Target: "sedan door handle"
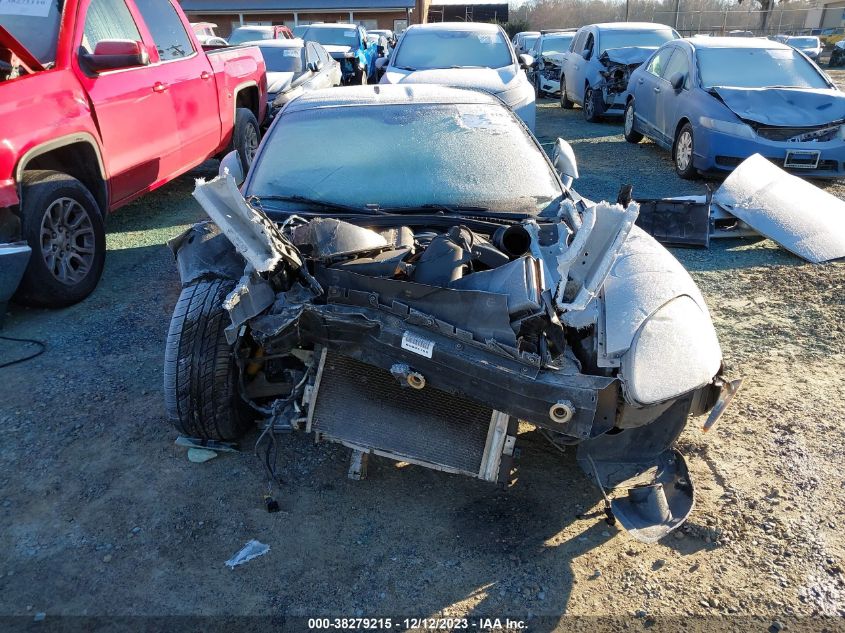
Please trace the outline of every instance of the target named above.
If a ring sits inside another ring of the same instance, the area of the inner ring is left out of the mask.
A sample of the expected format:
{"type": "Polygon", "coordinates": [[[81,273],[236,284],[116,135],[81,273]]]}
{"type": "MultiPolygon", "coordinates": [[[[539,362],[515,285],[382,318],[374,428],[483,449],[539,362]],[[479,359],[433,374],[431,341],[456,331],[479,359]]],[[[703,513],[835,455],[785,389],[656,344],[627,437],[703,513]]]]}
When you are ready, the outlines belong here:
{"type": "Polygon", "coordinates": [[[655,93],[660,93],[661,91],[660,87],[655,87],[654,90],[655,93]]]}
{"type": "Polygon", "coordinates": [[[168,85],[164,83],[160,82],[156,82],[152,88],[154,92],[158,93],[162,93],[168,90],[168,85]]]}
{"type": "Polygon", "coordinates": [[[639,78],[638,81],[639,84],[643,84],[644,83],[644,79],[643,78],[639,78]]]}
{"type": "Polygon", "coordinates": [[[211,78],[211,74],[207,71],[203,71],[200,76],[201,79],[204,80],[208,80],[211,78]]]}

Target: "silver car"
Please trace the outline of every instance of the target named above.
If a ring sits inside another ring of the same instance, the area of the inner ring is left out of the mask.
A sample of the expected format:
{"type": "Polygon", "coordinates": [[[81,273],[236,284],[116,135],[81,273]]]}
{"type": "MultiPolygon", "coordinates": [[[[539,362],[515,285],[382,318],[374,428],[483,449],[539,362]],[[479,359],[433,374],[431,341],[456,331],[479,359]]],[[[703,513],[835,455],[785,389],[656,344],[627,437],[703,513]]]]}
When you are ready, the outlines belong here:
{"type": "Polygon", "coordinates": [[[534,62],[529,55],[517,55],[503,30],[498,25],[479,23],[451,23],[445,22],[410,26],[398,43],[380,83],[387,84],[433,84],[476,89],[494,94],[516,113],[533,132],[535,126],[536,110],[534,90],[525,72],[534,62]]]}
{"type": "Polygon", "coordinates": [[[610,115],[622,116],[628,94],[627,86],[630,73],[652,55],[657,48],[666,42],[680,37],[678,33],[669,26],[652,23],[605,23],[585,26],[579,29],[564,62],[561,80],[561,107],[568,109],[576,104],[582,106],[585,118],[591,122],[610,115]]]}

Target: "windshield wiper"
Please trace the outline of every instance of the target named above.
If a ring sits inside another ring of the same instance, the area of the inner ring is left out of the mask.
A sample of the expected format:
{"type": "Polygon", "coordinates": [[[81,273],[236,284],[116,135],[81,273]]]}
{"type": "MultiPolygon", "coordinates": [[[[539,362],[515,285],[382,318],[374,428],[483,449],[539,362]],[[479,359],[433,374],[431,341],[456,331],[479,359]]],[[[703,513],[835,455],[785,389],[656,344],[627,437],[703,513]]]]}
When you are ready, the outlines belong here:
{"type": "Polygon", "coordinates": [[[299,195],[278,195],[260,196],[252,195],[247,198],[248,203],[261,208],[264,201],[276,201],[302,204],[314,207],[320,207],[327,209],[359,214],[378,215],[382,215],[384,212],[376,206],[371,207],[369,206],[362,207],[335,202],[311,198],[299,195]]]}
{"type": "Polygon", "coordinates": [[[527,214],[500,212],[490,211],[487,207],[466,205],[449,205],[430,203],[426,204],[404,207],[392,207],[382,208],[382,211],[399,214],[428,214],[433,212],[434,215],[442,215],[447,214],[457,216],[461,216],[481,218],[491,218],[517,220],[531,217],[527,214]]]}
{"type": "Polygon", "coordinates": [[[407,71],[412,72],[416,71],[417,69],[413,67],[407,66],[397,66],[396,68],[407,71]]]}

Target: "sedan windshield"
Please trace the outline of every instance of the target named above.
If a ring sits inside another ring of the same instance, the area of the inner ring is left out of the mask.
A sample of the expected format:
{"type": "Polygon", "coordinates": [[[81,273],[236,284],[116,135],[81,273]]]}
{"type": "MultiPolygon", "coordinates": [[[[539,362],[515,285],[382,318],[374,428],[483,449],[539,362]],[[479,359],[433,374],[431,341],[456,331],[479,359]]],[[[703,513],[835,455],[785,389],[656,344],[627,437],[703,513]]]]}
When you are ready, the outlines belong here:
{"type": "Polygon", "coordinates": [[[706,89],[716,86],[746,88],[789,87],[823,89],[829,88],[828,84],[820,73],[800,54],[793,49],[721,48],[703,48],[698,50],[697,54],[701,86],[706,89]]]}
{"type": "Polygon", "coordinates": [[[304,47],[282,47],[265,45],[267,46],[258,46],[261,52],[268,72],[301,72],[303,68],[304,47]]]}
{"type": "Polygon", "coordinates": [[[542,53],[547,54],[559,54],[568,51],[572,41],[574,38],[574,34],[558,36],[544,38],[541,44],[542,48],[542,53]]]}
{"type": "Polygon", "coordinates": [[[502,34],[494,31],[460,30],[421,30],[408,30],[403,37],[397,53],[392,63],[393,66],[415,70],[473,67],[502,68],[514,63],[508,44],[502,34]]]}
{"type": "Polygon", "coordinates": [[[350,106],[296,111],[283,114],[270,131],[251,171],[247,194],[267,199],[267,206],[283,210],[301,209],[296,202],[271,201],[274,196],[299,196],[308,199],[363,208],[368,204],[386,208],[418,208],[425,205],[480,207],[496,212],[535,215],[562,196],[561,187],[542,152],[505,106],[480,104],[416,104],[412,105],[350,106]]]}
{"type": "Polygon", "coordinates": [[[600,50],[600,54],[610,49],[632,47],[660,47],[663,43],[679,38],[678,34],[669,28],[664,30],[644,31],[610,30],[601,32],[599,38],[600,50]]]}
{"type": "Polygon", "coordinates": [[[532,48],[539,36],[527,36],[523,38],[523,42],[522,47],[524,50],[528,50],[532,48]]]}
{"type": "Polygon", "coordinates": [[[262,29],[246,29],[240,28],[233,31],[233,32],[228,40],[229,45],[238,45],[248,41],[270,40],[274,39],[272,30],[262,29]]]}
{"type": "Polygon", "coordinates": [[[801,49],[816,48],[820,47],[820,42],[818,38],[814,37],[791,37],[787,39],[787,43],[790,45],[801,49]]]}
{"type": "Polygon", "coordinates": [[[359,44],[357,30],[354,28],[343,29],[339,28],[322,28],[311,26],[302,33],[301,38],[307,41],[314,41],[324,45],[343,46],[354,48],[358,48],[359,44]]]}

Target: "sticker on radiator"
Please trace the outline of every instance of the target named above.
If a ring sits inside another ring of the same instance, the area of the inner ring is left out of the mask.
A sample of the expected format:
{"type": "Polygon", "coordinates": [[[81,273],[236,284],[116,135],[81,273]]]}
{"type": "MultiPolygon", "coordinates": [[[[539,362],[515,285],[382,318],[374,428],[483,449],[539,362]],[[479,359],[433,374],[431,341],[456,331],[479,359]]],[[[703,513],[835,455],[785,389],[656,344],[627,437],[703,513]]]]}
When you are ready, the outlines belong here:
{"type": "Polygon", "coordinates": [[[434,342],[407,331],[405,331],[402,338],[401,346],[402,348],[417,354],[424,356],[428,358],[432,358],[432,353],[434,345],[434,342]]]}

